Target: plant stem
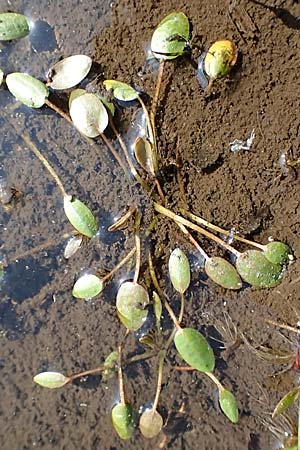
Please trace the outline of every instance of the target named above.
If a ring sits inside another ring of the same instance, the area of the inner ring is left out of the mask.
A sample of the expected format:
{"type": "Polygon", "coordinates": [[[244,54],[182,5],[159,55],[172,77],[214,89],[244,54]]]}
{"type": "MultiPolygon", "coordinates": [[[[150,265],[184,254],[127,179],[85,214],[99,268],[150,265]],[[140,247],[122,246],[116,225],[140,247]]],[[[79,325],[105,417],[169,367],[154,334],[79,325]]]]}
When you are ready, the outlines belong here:
{"type": "Polygon", "coordinates": [[[155,398],[152,409],[153,414],[154,414],[157,408],[160,394],[161,390],[163,374],[163,370],[164,360],[166,352],[164,351],[160,351],[159,358],[158,375],[156,393],[155,398]]]}
{"type": "Polygon", "coordinates": [[[46,97],[45,102],[46,105],[57,113],[67,121],[73,126],[75,126],[74,125],[70,116],[66,113],[60,108],[49,100],[46,97]]]}
{"type": "Polygon", "coordinates": [[[178,223],[178,222],[200,233],[219,244],[219,245],[235,255],[237,258],[242,254],[221,239],[204,229],[176,214],[170,210],[155,202],[154,203],[154,207],[156,211],[170,218],[178,223]]]}
{"type": "Polygon", "coordinates": [[[122,368],[122,347],[120,344],[118,347],[118,372],[119,390],[120,400],[123,405],[125,405],[125,394],[123,381],[122,368]]]}
{"type": "Polygon", "coordinates": [[[207,254],[202,248],[199,244],[193,237],[186,228],[185,226],[180,223],[177,223],[180,228],[188,237],[191,242],[196,248],[199,252],[204,258],[205,260],[209,259],[208,255],[207,254]]]}
{"type": "Polygon", "coordinates": [[[224,390],[224,388],[221,383],[217,378],[212,372],[204,372],[205,374],[206,375],[215,383],[219,390],[220,391],[224,390]]]}
{"type": "MultiPolygon", "coordinates": [[[[110,365],[105,365],[101,366],[71,375],[68,378],[68,382],[67,380],[66,384],[73,381],[74,380],[85,376],[98,374],[106,370],[115,368],[117,366],[114,364],[108,364],[110,365]]],[[[148,359],[153,357],[158,353],[156,352],[148,352],[150,353],[145,353],[136,355],[132,357],[125,361],[125,365],[128,365],[139,361],[148,359]]]]}
{"type": "Polygon", "coordinates": [[[163,75],[165,64],[165,60],[160,60],[159,69],[156,86],[156,88],[151,108],[150,117],[153,128],[154,130],[155,128],[155,119],[157,107],[158,102],[163,75]]]}
{"type": "Polygon", "coordinates": [[[176,331],[181,330],[181,328],[177,319],[172,309],[167,300],[165,300],[164,305],[168,312],[176,328],[176,331]]]}
{"type": "Polygon", "coordinates": [[[141,265],[141,248],[140,233],[140,229],[141,215],[137,210],[136,214],[135,223],[135,239],[136,257],[136,261],[134,277],[133,282],[137,283],[139,276],[140,269],[141,265]]]}
{"type": "Polygon", "coordinates": [[[64,197],[68,197],[68,196],[60,179],[48,161],[42,154],[31,140],[27,134],[24,133],[20,135],[20,136],[26,144],[35,155],[40,161],[48,171],[54,179],[57,185],[61,191],[64,197]]]}
{"type": "MultiPolygon", "coordinates": [[[[209,222],[204,219],[189,212],[183,209],[180,209],[180,212],[184,215],[198,223],[207,227],[213,230],[223,234],[227,236],[231,236],[231,232],[227,230],[221,228],[209,222]]],[[[249,240],[242,237],[238,235],[233,235],[234,239],[253,246],[262,250],[264,250],[265,246],[261,244],[249,240]]]]}
{"type": "Polygon", "coordinates": [[[128,174],[128,171],[124,163],[115,149],[112,144],[106,136],[106,135],[98,130],[101,138],[110,151],[121,167],[126,175],[129,179],[130,181],[130,178],[128,174]]]}
{"type": "Polygon", "coordinates": [[[153,262],[152,256],[150,250],[148,253],[148,262],[150,275],[152,282],[160,297],[164,297],[168,299],[167,295],[164,293],[159,284],[155,271],[154,267],[153,262]]]}
{"type": "Polygon", "coordinates": [[[130,258],[134,255],[136,251],[136,247],[133,247],[130,251],[115,267],[106,275],[102,278],[102,282],[104,282],[111,278],[122,266],[126,264],[126,262],[130,260],[130,258]]]}
{"type": "Polygon", "coordinates": [[[147,109],[143,101],[139,95],[137,98],[141,105],[146,119],[148,132],[149,134],[149,139],[153,146],[153,165],[155,174],[157,174],[158,170],[158,162],[157,149],[157,145],[155,133],[155,130],[153,126],[147,109]]]}
{"type": "Polygon", "coordinates": [[[277,322],[269,319],[264,319],[265,322],[271,324],[280,328],[281,328],[294,332],[298,334],[300,334],[300,330],[296,328],[286,324],[277,322]]]}

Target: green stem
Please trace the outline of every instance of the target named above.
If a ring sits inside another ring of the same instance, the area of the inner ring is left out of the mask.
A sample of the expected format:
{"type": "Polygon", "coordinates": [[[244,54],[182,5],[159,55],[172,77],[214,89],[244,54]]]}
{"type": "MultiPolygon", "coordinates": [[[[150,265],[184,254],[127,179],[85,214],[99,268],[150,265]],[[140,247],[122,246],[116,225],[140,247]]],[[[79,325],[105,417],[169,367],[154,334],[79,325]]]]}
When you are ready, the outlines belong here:
{"type": "Polygon", "coordinates": [[[224,388],[221,383],[212,372],[204,372],[205,374],[206,375],[215,383],[219,390],[220,391],[224,390],[224,388]]]}
{"type": "Polygon", "coordinates": [[[119,389],[120,401],[124,406],[126,402],[125,399],[125,393],[123,380],[122,367],[122,347],[120,344],[118,347],[118,373],[119,389]]]}
{"type": "Polygon", "coordinates": [[[166,351],[160,351],[159,358],[158,377],[157,381],[157,385],[155,399],[153,405],[153,409],[152,407],[153,415],[156,410],[158,405],[159,398],[161,390],[163,375],[163,368],[166,351]]]}
{"type": "Polygon", "coordinates": [[[178,223],[178,222],[200,233],[219,244],[219,245],[235,255],[237,258],[242,254],[221,239],[204,229],[176,214],[170,210],[155,202],[154,203],[154,207],[156,211],[170,218],[178,223]]]}
{"type": "Polygon", "coordinates": [[[191,242],[196,248],[199,252],[204,258],[206,260],[210,259],[209,258],[207,254],[199,244],[193,237],[186,228],[185,226],[180,223],[177,222],[177,224],[184,233],[185,234],[189,237],[188,238],[191,242]]]}

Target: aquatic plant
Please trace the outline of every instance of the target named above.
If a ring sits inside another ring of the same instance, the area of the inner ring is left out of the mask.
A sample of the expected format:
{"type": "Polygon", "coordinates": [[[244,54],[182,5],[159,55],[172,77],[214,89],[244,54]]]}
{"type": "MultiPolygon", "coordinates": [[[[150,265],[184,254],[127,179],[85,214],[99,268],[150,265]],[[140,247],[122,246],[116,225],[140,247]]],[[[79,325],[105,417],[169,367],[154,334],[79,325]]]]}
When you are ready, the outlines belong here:
{"type": "MultiPolygon", "coordinates": [[[[158,151],[155,117],[165,65],[178,57],[185,56],[191,51],[189,19],[181,12],[173,12],[163,19],[154,31],[151,42],[152,55],[159,60],[159,72],[150,112],[144,101],[141,91],[119,80],[105,80],[103,86],[110,95],[110,99],[103,93],[92,93],[82,89],[74,89],[70,95],[68,113],[62,110],[49,100],[50,91],[74,88],[87,76],[92,64],[91,58],[84,55],[74,55],[56,63],[49,71],[45,83],[25,73],[6,74],[5,81],[7,88],[16,99],[31,108],[41,108],[46,104],[75,127],[92,146],[97,146],[95,139],[100,137],[124,172],[130,186],[133,176],[147,195],[155,212],[151,225],[143,230],[142,207],[136,205],[110,227],[110,231],[118,230],[134,217],[134,246],[112,270],[103,277],[98,273],[86,273],[78,278],[73,286],[72,295],[78,299],[93,298],[101,294],[106,285],[119,269],[129,262],[135,261],[134,275],[121,283],[116,296],[116,308],[118,319],[126,329],[122,343],[118,343],[114,352],[107,356],[100,367],[69,375],[48,371],[36,374],[33,381],[46,388],[60,388],[84,376],[102,373],[102,379],[118,374],[120,401],[112,408],[112,423],[121,440],[131,438],[135,430],[135,415],[132,406],[126,396],[123,372],[123,367],[138,361],[156,357],[158,361],[156,393],[151,408],[144,411],[139,420],[140,430],[147,439],[157,435],[163,427],[163,417],[158,411],[164,369],[170,349],[173,343],[178,355],[188,366],[175,366],[172,370],[185,371],[197,371],[211,380],[217,386],[220,408],[232,423],[238,423],[238,405],[233,393],[224,387],[215,375],[215,356],[207,339],[198,329],[181,325],[184,315],[186,294],[191,282],[191,272],[189,260],[181,248],[175,248],[170,256],[168,267],[171,284],[180,297],[180,313],[176,315],[166,294],[158,281],[155,259],[149,250],[147,259],[151,282],[147,284],[143,278],[142,262],[142,249],[145,240],[156,226],[156,214],[173,221],[205,260],[204,270],[208,278],[223,288],[237,290],[243,286],[243,282],[258,288],[270,288],[280,283],[292,257],[289,247],[282,242],[270,242],[264,245],[250,241],[236,235],[236,242],[248,247],[242,251],[227,243],[224,238],[229,232],[188,211],[177,208],[171,210],[166,207],[166,198],[161,178],[162,157],[158,151]],[[119,132],[114,116],[114,102],[135,102],[142,108],[146,125],[144,132],[136,140],[134,146],[134,160],[119,132]],[[150,349],[133,357],[124,356],[127,333],[139,330],[147,319],[151,307],[156,320],[156,332],[154,336],[150,333],[142,338],[141,342],[150,349]],[[192,234],[189,229],[216,243],[233,257],[231,261],[219,256],[209,256],[192,234]],[[161,319],[163,310],[167,311],[173,323],[173,328],[166,337],[162,332],[161,319]],[[114,146],[105,133],[109,127],[117,139],[119,147],[114,146]]],[[[53,177],[62,194],[64,213],[74,229],[74,233],[65,250],[65,256],[71,258],[84,242],[98,238],[98,223],[91,209],[74,194],[66,192],[63,182],[47,159],[27,135],[23,134],[21,138],[53,177]]],[[[204,61],[205,74],[209,77],[210,82],[229,73],[237,58],[237,51],[232,41],[219,41],[211,47],[204,61]]],[[[9,33],[10,39],[25,37],[25,20],[18,19],[19,32],[14,36],[9,33]]],[[[7,22],[5,30],[11,30],[9,15],[7,22]]]]}

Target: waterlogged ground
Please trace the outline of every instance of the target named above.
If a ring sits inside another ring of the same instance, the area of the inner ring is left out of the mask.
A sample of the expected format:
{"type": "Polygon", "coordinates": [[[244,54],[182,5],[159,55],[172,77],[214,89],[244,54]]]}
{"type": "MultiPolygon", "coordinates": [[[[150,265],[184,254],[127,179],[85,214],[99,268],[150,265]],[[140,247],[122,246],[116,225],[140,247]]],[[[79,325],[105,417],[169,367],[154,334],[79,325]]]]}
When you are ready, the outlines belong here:
{"type": "MultiPolygon", "coordinates": [[[[195,67],[185,58],[166,65],[157,119],[163,188],[170,208],[186,206],[207,219],[263,243],[271,236],[290,244],[296,258],[280,286],[270,290],[244,289],[238,293],[226,291],[204,278],[196,253],[172,223],[162,217],[143,251],[143,270],[147,270],[145,255],[148,248],[155,250],[160,281],[171,297],[176,311],[180,304],[170,287],[166,266],[170,250],[179,244],[189,256],[193,270],[192,284],[188,293],[184,324],[197,328],[210,337],[217,356],[216,373],[224,384],[236,394],[240,410],[240,422],[233,427],[219,411],[215,387],[200,374],[176,372],[167,364],[159,408],[166,421],[163,431],[154,441],[145,441],[137,431],[130,443],[123,443],[116,437],[110,422],[110,409],[119,396],[115,378],[103,386],[100,377],[93,377],[60,390],[45,390],[33,384],[32,375],[44,370],[56,370],[67,374],[98,366],[124,336],[124,330],[116,320],[114,298],[120,280],[127,276],[126,267],[100,297],[88,302],[75,300],[71,294],[73,283],[83,268],[110,270],[134,244],[131,228],[124,232],[107,233],[107,226],[135,200],[143,210],[145,224],[152,222],[153,210],[137,186],[131,191],[123,174],[100,141],[98,149],[90,147],[71,126],[49,109],[32,110],[20,105],[2,87],[0,91],[1,157],[1,177],[24,195],[10,210],[1,208],[1,257],[7,264],[0,300],[0,379],[1,391],[0,414],[0,442],[2,450],[60,449],[111,450],[115,449],[264,450],[282,448],[283,434],[292,431],[296,411],[290,410],[290,419],[271,421],[271,413],[280,396],[297,383],[299,372],[294,369],[277,377],[271,376],[286,367],[259,359],[244,343],[232,346],[234,339],[222,331],[226,324],[246,336],[256,346],[262,344],[284,352],[297,353],[297,334],[280,331],[264,321],[270,319],[296,325],[300,315],[299,300],[299,176],[300,165],[286,166],[283,158],[296,162],[299,157],[299,51],[300,7],[297,1],[275,1],[267,3],[282,9],[267,8],[254,2],[189,1],[102,1],[22,2],[1,0],[1,10],[25,13],[35,24],[30,37],[0,46],[0,67],[4,72],[25,71],[43,80],[50,66],[61,57],[81,53],[92,56],[97,64],[83,86],[101,89],[104,78],[114,78],[133,83],[152,97],[157,67],[146,63],[146,54],[154,27],[169,12],[182,9],[193,24],[193,61],[218,38],[232,38],[239,48],[239,62],[230,80],[216,84],[213,95],[205,97],[195,76],[195,67]],[[22,140],[24,133],[45,153],[62,178],[67,191],[75,194],[90,206],[100,222],[100,234],[68,261],[62,256],[67,239],[62,236],[72,231],[64,216],[61,195],[56,185],[22,140]],[[255,128],[255,138],[250,151],[231,152],[229,143],[237,139],[246,140],[255,128]],[[181,191],[177,179],[176,161],[180,163],[181,191]],[[44,247],[47,242],[49,246],[29,255],[38,246],[44,247]]],[[[129,367],[124,371],[128,397],[136,409],[154,400],[157,363],[156,359],[129,367]]],[[[124,134],[130,123],[134,108],[118,115],[124,134]]],[[[126,352],[143,351],[133,334],[127,341],[126,352]]],[[[68,95],[58,94],[51,99],[65,109],[68,95]]],[[[210,254],[222,253],[204,240],[203,245],[210,254]]],[[[171,350],[170,364],[181,364],[171,350]]],[[[163,326],[171,327],[166,317],[163,326]]]]}

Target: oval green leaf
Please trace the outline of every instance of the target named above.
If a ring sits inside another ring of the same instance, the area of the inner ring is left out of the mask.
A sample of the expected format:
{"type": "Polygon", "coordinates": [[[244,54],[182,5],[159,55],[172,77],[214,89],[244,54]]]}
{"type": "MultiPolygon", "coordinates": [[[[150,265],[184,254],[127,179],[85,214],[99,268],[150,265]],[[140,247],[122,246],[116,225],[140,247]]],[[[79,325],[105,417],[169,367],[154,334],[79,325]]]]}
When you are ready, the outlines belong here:
{"type": "Polygon", "coordinates": [[[256,287],[264,288],[268,288],[273,287],[279,284],[283,277],[283,273],[282,266],[277,264],[272,264],[269,260],[265,258],[263,252],[256,250],[248,250],[242,254],[237,258],[236,265],[237,270],[242,278],[248,283],[256,287]]]}
{"type": "Polygon", "coordinates": [[[125,440],[129,439],[133,436],[135,426],[133,416],[133,408],[128,404],[124,404],[120,403],[115,405],[112,411],[112,422],[115,429],[121,439],[125,440]]]}
{"type": "Polygon", "coordinates": [[[50,70],[51,76],[51,80],[49,85],[53,89],[58,90],[62,90],[72,88],[78,84],[86,77],[90,70],[92,65],[92,60],[89,56],[83,55],[73,55],[56,63],[50,70]]]}
{"type": "Polygon", "coordinates": [[[292,253],[290,247],[285,244],[281,242],[276,241],[272,241],[265,245],[264,248],[263,252],[265,257],[272,263],[281,265],[286,263],[291,259],[293,259],[292,253]]]}
{"type": "Polygon", "coordinates": [[[106,90],[112,90],[113,92],[114,97],[118,100],[123,101],[132,101],[138,98],[139,97],[139,93],[133,88],[129,85],[125,83],[117,81],[118,80],[105,80],[103,84],[105,85],[106,90]]]}
{"type": "Polygon", "coordinates": [[[160,326],[160,322],[162,313],[162,305],[161,300],[159,296],[156,292],[153,292],[153,304],[154,312],[156,320],[158,326],[160,326]]]}
{"type": "Polygon", "coordinates": [[[175,345],[178,352],[182,358],[187,364],[201,372],[209,372],[213,371],[215,363],[215,359],[214,354],[209,344],[203,335],[199,332],[191,328],[185,328],[177,330],[175,335],[174,340],[175,345]]]}
{"type": "Polygon", "coordinates": [[[25,73],[12,73],[6,76],[6,83],[9,90],[13,96],[27,106],[34,108],[39,108],[44,105],[45,101],[49,94],[47,87],[40,81],[33,77],[25,73]]]}
{"type": "Polygon", "coordinates": [[[237,290],[242,287],[242,283],[241,279],[234,266],[224,259],[219,257],[213,257],[206,260],[205,265],[205,269],[206,273],[214,282],[223,287],[227,289],[237,290]]]}
{"type": "Polygon", "coordinates": [[[141,415],[139,425],[140,430],[144,437],[148,438],[149,439],[153,438],[158,435],[161,430],[163,426],[163,419],[161,415],[156,411],[155,411],[151,410],[147,410],[141,415]]]}
{"type": "Polygon", "coordinates": [[[116,351],[112,351],[107,357],[104,362],[104,366],[111,366],[113,365],[114,367],[106,369],[102,372],[102,382],[106,382],[110,379],[116,374],[117,370],[118,356],[118,352],[116,351]]]}
{"type": "Polygon", "coordinates": [[[70,222],[77,231],[83,235],[91,238],[97,234],[98,228],[97,222],[95,218],[90,210],[84,203],[77,199],[73,198],[65,197],[64,200],[64,210],[67,217],[70,222]]]}
{"type": "Polygon", "coordinates": [[[271,417],[274,418],[283,413],[299,398],[300,392],[300,388],[298,385],[297,387],[288,392],[287,394],[283,396],[283,397],[276,406],[271,417]]]}
{"type": "Polygon", "coordinates": [[[70,379],[66,377],[62,374],[57,372],[43,372],[38,374],[33,378],[34,382],[38,384],[43,387],[51,389],[59,388],[65,385],[69,380],[70,379]]]}
{"type": "Polygon", "coordinates": [[[188,259],[184,253],[181,249],[177,248],[171,254],[169,260],[169,275],[173,286],[176,291],[182,294],[187,290],[190,284],[190,267],[188,259]]]}
{"type": "Polygon", "coordinates": [[[188,19],[184,13],[180,12],[174,12],[165,17],[159,24],[152,35],[151,44],[151,50],[154,56],[159,59],[173,59],[183,54],[186,50],[186,44],[188,43],[190,35],[190,28],[188,19]]]}
{"type": "Polygon", "coordinates": [[[88,93],[83,94],[78,90],[76,90],[78,95],[74,95],[70,104],[70,115],[75,126],[81,133],[88,137],[93,138],[104,132],[108,124],[108,114],[104,105],[96,94],[88,93]]]}
{"type": "Polygon", "coordinates": [[[219,403],[221,408],[223,412],[229,420],[233,423],[237,423],[239,418],[239,415],[238,408],[235,396],[229,391],[225,389],[221,389],[219,392],[219,403]]]}
{"type": "Polygon", "coordinates": [[[124,282],[120,287],[117,294],[116,305],[118,314],[120,321],[124,324],[126,328],[130,330],[135,331],[141,327],[145,321],[147,317],[148,312],[145,306],[149,303],[149,299],[147,291],[140,285],[133,282],[124,282]]]}
{"type": "Polygon", "coordinates": [[[24,15],[16,13],[0,13],[0,41],[4,41],[22,38],[28,35],[30,30],[29,28],[29,24],[27,19],[24,15]]]}
{"type": "Polygon", "coordinates": [[[72,292],[72,294],[75,298],[82,299],[89,299],[94,297],[101,293],[103,289],[103,283],[101,279],[95,275],[91,274],[85,274],[79,278],[74,285],[72,292]]]}
{"type": "Polygon", "coordinates": [[[237,49],[235,45],[232,41],[228,40],[221,40],[214,43],[209,49],[205,58],[204,63],[204,68],[207,75],[212,79],[216,79],[227,75],[230,71],[236,62],[238,53],[237,49]]]}

